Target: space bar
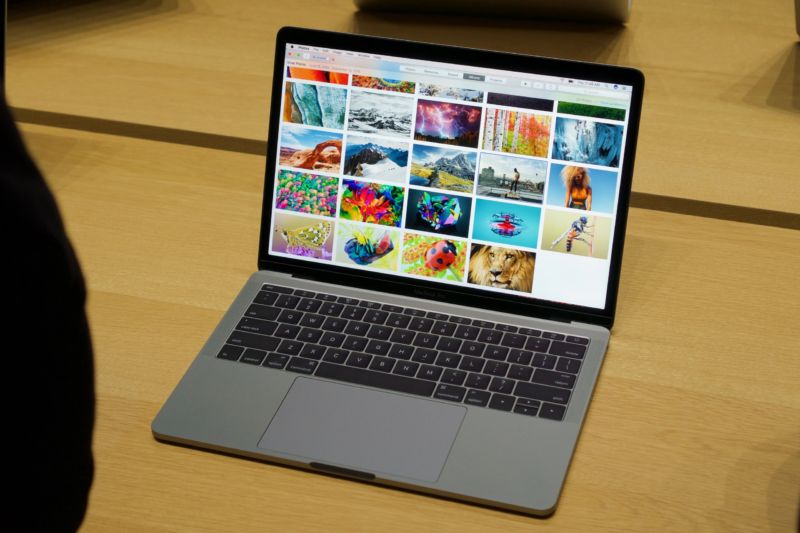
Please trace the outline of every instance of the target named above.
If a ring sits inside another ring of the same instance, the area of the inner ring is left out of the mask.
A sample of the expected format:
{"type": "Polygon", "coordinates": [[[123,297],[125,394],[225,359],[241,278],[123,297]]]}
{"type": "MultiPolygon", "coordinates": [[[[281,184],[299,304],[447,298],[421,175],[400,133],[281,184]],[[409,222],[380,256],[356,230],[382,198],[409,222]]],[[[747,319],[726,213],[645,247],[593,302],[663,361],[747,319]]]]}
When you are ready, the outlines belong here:
{"type": "Polygon", "coordinates": [[[315,376],[356,384],[369,386],[423,396],[431,396],[434,391],[436,384],[430,381],[425,381],[412,378],[377,372],[346,366],[323,362],[319,366],[315,376]]]}

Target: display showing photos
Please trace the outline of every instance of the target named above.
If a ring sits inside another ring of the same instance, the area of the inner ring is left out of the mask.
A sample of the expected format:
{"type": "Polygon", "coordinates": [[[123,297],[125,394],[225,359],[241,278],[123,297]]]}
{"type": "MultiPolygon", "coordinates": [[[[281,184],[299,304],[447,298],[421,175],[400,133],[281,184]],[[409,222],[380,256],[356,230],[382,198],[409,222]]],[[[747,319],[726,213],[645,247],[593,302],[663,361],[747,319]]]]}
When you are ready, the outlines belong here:
{"type": "Polygon", "coordinates": [[[316,48],[315,54],[299,54],[287,48],[282,89],[277,153],[273,187],[269,249],[271,254],[394,276],[460,286],[483,291],[599,308],[605,305],[631,90],[610,83],[605,93],[600,82],[572,80],[562,92],[551,77],[424,61],[316,48]],[[335,61],[324,62],[328,53],[335,54],[335,61]]]}

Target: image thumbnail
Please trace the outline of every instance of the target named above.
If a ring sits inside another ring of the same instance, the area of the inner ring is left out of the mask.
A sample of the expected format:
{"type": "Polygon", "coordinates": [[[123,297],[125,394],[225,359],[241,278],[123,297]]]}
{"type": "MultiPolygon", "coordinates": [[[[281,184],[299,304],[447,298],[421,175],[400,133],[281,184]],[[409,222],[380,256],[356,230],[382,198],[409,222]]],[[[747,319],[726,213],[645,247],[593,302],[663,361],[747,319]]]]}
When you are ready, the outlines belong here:
{"type": "Polygon", "coordinates": [[[415,139],[423,141],[477,148],[481,120],[482,108],[463,104],[447,103],[425,100],[420,99],[417,104],[416,113],[415,139]]]}
{"type": "Polygon", "coordinates": [[[553,100],[498,93],[489,93],[487,97],[487,103],[490,104],[521,108],[542,111],[552,112],[554,105],[553,100]]]}
{"type": "Polygon", "coordinates": [[[407,143],[395,142],[349,135],[345,152],[344,174],[372,179],[401,183],[405,182],[409,156],[407,143]]]}
{"type": "Polygon", "coordinates": [[[279,161],[280,165],[310,170],[316,170],[339,173],[342,153],[342,134],[308,129],[292,125],[284,125],[280,140],[280,150],[279,161]]]}
{"type": "Polygon", "coordinates": [[[469,230],[469,223],[473,201],[468,197],[447,194],[433,193],[417,189],[409,189],[407,207],[406,223],[405,227],[408,229],[431,232],[466,238],[469,230]]]}
{"type": "Polygon", "coordinates": [[[590,215],[572,211],[557,211],[548,209],[545,213],[543,225],[542,248],[568,254],[603,259],[607,259],[609,247],[611,222],[610,218],[590,215]]]}
{"type": "Polygon", "coordinates": [[[287,67],[287,77],[297,79],[324,82],[336,84],[347,85],[349,80],[349,75],[346,73],[340,73],[322,70],[294,67],[287,67]]]}
{"type": "Polygon", "coordinates": [[[306,257],[329,260],[332,258],[332,233],[334,222],[280,212],[276,212],[274,224],[273,251],[306,257]]]}
{"type": "Polygon", "coordinates": [[[334,217],[336,212],[339,178],[285,170],[280,170],[278,177],[278,184],[275,196],[275,208],[282,209],[303,213],[323,216],[334,217]]]}
{"type": "Polygon", "coordinates": [[[444,86],[437,84],[418,83],[418,95],[425,96],[450,99],[471,102],[482,102],[484,94],[482,90],[468,89],[444,86]]]}
{"type": "Polygon", "coordinates": [[[283,121],[293,123],[339,129],[343,129],[347,94],[347,90],[343,88],[291,82],[285,82],[283,121]]]}
{"type": "Polygon", "coordinates": [[[344,264],[366,266],[377,269],[384,269],[396,271],[398,267],[400,242],[400,231],[340,222],[337,229],[338,236],[335,260],[344,264]]]}
{"type": "Polygon", "coordinates": [[[344,179],[341,196],[340,217],[347,220],[399,227],[401,225],[403,204],[405,192],[405,188],[375,183],[370,183],[344,179]]]}
{"type": "Polygon", "coordinates": [[[547,157],[550,140],[551,117],[546,115],[538,115],[531,113],[498,109],[487,109],[484,131],[483,149],[488,150],[540,157],[547,157]]]}
{"type": "Polygon", "coordinates": [[[443,147],[437,147],[415,144],[412,152],[410,182],[413,185],[471,193],[473,188],[477,157],[474,152],[469,152],[443,147]]]}
{"type": "Polygon", "coordinates": [[[531,293],[535,266],[535,253],[528,252],[496,245],[489,245],[473,244],[471,248],[468,276],[468,282],[473,284],[529,293],[531,293]]]}
{"type": "Polygon", "coordinates": [[[621,151],[623,128],[621,125],[614,125],[583,120],[557,117],[554,135],[552,158],[557,159],[618,168],[621,151]]]}
{"type": "Polygon", "coordinates": [[[413,94],[415,90],[415,82],[367,76],[353,75],[352,86],[366,88],[409,94],[413,94]]]}
{"type": "Polygon", "coordinates": [[[548,180],[547,204],[556,206],[595,211],[611,214],[614,210],[618,173],[613,171],[585,168],[587,167],[552,163],[548,180]]]}
{"type": "Polygon", "coordinates": [[[612,108],[600,106],[569,102],[559,101],[558,108],[558,112],[567,114],[584,116],[588,117],[624,121],[626,113],[625,109],[612,108]]]}
{"type": "Polygon", "coordinates": [[[487,153],[481,153],[480,168],[478,179],[477,195],[502,198],[538,203],[542,203],[547,166],[546,161],[487,153]]]}
{"type": "Polygon", "coordinates": [[[541,215],[541,209],[534,206],[481,199],[477,199],[476,203],[473,226],[472,239],[497,243],[507,246],[534,248],[538,246],[539,223],[541,215]]]}
{"type": "Polygon", "coordinates": [[[351,92],[350,111],[348,126],[349,130],[364,133],[406,138],[410,137],[414,102],[413,98],[404,97],[390,94],[379,94],[355,90],[351,92]]]}
{"type": "Polygon", "coordinates": [[[463,281],[466,259],[466,242],[455,239],[451,240],[446,238],[427,236],[411,233],[406,233],[403,238],[403,251],[401,261],[401,271],[407,274],[454,281],[463,281]]]}

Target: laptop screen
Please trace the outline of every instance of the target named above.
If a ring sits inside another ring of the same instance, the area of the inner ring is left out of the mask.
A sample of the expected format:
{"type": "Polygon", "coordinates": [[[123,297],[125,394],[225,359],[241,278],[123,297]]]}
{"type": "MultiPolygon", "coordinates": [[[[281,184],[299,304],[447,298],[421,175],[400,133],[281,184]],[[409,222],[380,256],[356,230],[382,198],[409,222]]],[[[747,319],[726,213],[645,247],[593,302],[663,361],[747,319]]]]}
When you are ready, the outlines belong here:
{"type": "Polygon", "coordinates": [[[606,306],[622,170],[633,87],[612,82],[501,70],[288,42],[283,53],[280,117],[272,187],[269,253],[276,256],[505,295],[600,309],[606,306]]]}

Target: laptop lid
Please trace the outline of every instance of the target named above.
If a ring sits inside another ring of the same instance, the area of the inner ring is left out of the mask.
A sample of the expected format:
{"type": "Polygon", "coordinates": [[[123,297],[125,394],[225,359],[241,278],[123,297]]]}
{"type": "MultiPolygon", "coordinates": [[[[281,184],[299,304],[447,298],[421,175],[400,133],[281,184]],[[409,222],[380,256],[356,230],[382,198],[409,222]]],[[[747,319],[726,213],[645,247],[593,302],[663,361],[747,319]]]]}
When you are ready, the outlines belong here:
{"type": "Polygon", "coordinates": [[[556,320],[585,322],[610,327],[614,318],[644,80],[639,70],[618,67],[294,28],[282,28],[277,38],[258,267],[330,282],[556,320]]]}

